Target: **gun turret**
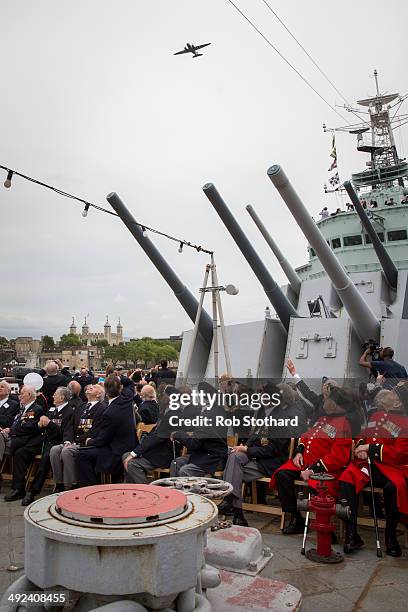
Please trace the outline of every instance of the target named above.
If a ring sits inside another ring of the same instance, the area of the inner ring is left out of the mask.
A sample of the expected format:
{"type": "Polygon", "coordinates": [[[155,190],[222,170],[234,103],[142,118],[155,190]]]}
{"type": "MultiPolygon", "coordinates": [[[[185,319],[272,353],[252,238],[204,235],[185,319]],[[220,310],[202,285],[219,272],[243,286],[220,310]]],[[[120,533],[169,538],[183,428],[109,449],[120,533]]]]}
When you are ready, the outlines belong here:
{"type": "MultiPolygon", "coordinates": [[[[143,231],[137,223],[118,195],[114,192],[107,195],[107,200],[129,230],[151,261],[174,292],[176,297],[194,324],[198,307],[198,301],[181,281],[148,237],[143,235],[143,231]]],[[[212,319],[207,312],[203,310],[200,318],[199,327],[199,333],[210,350],[212,341],[213,327],[212,319]]]]}
{"type": "Polygon", "coordinates": [[[382,267],[384,275],[391,289],[397,291],[398,272],[396,267],[390,257],[384,246],[381,242],[364,209],[355,191],[352,186],[350,181],[345,181],[344,186],[351,200],[354,207],[360,218],[361,222],[370,238],[374,249],[382,267]]]}
{"type": "Polygon", "coordinates": [[[299,296],[301,285],[301,280],[294,269],[285,257],[279,247],[271,236],[263,223],[251,205],[247,205],[246,210],[250,215],[277,259],[288,280],[290,285],[296,296],[299,296]]]}
{"type": "Polygon", "coordinates": [[[299,316],[294,308],[270,274],[246,236],[237,222],[216,188],[212,183],[207,183],[202,189],[228,230],[261,284],[267,296],[286,330],[288,330],[290,322],[290,318],[299,316]]]}
{"type": "Polygon", "coordinates": [[[335,256],[309,213],[292,186],[282,168],[278,165],[274,165],[268,169],[267,174],[278,191],[307,239],[319,258],[323,266],[343,304],[347,310],[356,332],[362,340],[369,338],[379,338],[380,324],[344,269],[335,256]]]}

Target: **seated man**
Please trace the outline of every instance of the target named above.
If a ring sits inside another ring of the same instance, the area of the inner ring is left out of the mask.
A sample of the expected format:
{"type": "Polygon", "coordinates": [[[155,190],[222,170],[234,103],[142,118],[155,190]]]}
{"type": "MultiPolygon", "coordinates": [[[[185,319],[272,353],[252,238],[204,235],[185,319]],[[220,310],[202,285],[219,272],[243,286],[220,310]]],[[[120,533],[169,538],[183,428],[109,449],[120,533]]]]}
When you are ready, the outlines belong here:
{"type": "Polygon", "coordinates": [[[12,424],[15,417],[19,410],[19,403],[14,399],[10,398],[11,388],[8,382],[4,381],[0,381],[0,430],[9,428],[12,424]]]}
{"type": "MultiPolygon", "coordinates": [[[[87,438],[97,437],[101,423],[103,413],[106,408],[104,401],[105,393],[104,388],[99,385],[88,385],[84,391],[88,401],[75,409],[70,425],[64,431],[62,444],[55,445],[51,448],[50,459],[55,485],[55,492],[59,492],[72,489],[74,484],[78,482],[76,473],[75,458],[81,446],[84,446],[87,438]]],[[[72,381],[70,385],[80,385],[76,381],[72,381]]]]}
{"type": "Polygon", "coordinates": [[[42,439],[40,430],[38,426],[40,418],[43,413],[42,408],[35,402],[36,396],[36,391],[33,386],[25,385],[21,389],[19,396],[21,408],[15,417],[11,427],[3,429],[1,438],[6,442],[6,446],[13,458],[13,470],[12,489],[9,494],[4,497],[4,501],[9,502],[24,498],[25,494],[27,464],[24,460],[20,461],[20,456],[24,456],[27,448],[35,455],[41,453],[42,443],[42,439]]]}
{"type": "Polygon", "coordinates": [[[71,392],[71,399],[69,400],[69,404],[72,408],[74,412],[78,407],[82,406],[83,402],[82,398],[80,397],[81,391],[81,386],[78,381],[72,380],[68,383],[67,387],[71,392]]]}
{"type": "Polygon", "coordinates": [[[139,394],[141,401],[138,405],[138,413],[140,417],[141,422],[145,424],[153,424],[157,422],[159,409],[156,399],[156,392],[154,388],[150,385],[144,385],[140,391],[139,394]]]}
{"type": "MultiPolygon", "coordinates": [[[[273,475],[271,481],[271,487],[277,486],[283,512],[291,512],[291,521],[282,531],[286,534],[302,533],[304,528],[304,520],[297,508],[297,502],[295,488],[295,481],[301,479],[313,486],[313,481],[308,481],[312,473],[327,472],[337,477],[343,472],[345,466],[349,463],[352,444],[351,427],[346,413],[355,411],[355,407],[347,392],[342,389],[335,387],[330,390],[330,395],[324,400],[323,407],[324,416],[319,417],[315,424],[306,431],[301,437],[293,458],[284,463],[273,475]]],[[[336,492],[334,487],[332,493],[336,492]]]]}
{"type": "Polygon", "coordinates": [[[351,553],[365,544],[357,532],[357,516],[358,494],[369,482],[369,467],[366,459],[370,458],[373,486],[383,488],[386,522],[385,538],[387,554],[394,557],[402,556],[401,550],[396,534],[400,513],[408,515],[408,491],[407,487],[408,471],[408,416],[404,413],[397,386],[394,390],[382,390],[376,396],[374,402],[377,409],[370,419],[354,449],[354,459],[340,477],[340,497],[346,499],[351,510],[351,518],[346,523],[346,531],[344,545],[344,553],[351,553]]]}
{"type": "Polygon", "coordinates": [[[78,485],[87,486],[98,484],[99,480],[98,474],[102,472],[116,475],[120,474],[122,467],[122,455],[130,448],[136,448],[136,432],[133,408],[134,384],[129,378],[123,376],[120,378],[114,374],[108,376],[105,381],[104,386],[108,401],[108,406],[103,413],[99,432],[86,439],[85,446],[80,448],[76,456],[76,466],[78,477],[78,485]]]}
{"type": "MultiPolygon", "coordinates": [[[[41,416],[38,423],[38,427],[41,433],[42,442],[41,457],[36,475],[31,485],[30,489],[25,495],[22,501],[22,506],[26,506],[30,504],[41,491],[51,466],[50,461],[50,452],[53,446],[60,443],[64,436],[65,432],[70,426],[73,414],[73,410],[69,403],[71,396],[70,390],[66,387],[59,387],[55,392],[53,398],[54,406],[49,409],[45,415],[41,416]]],[[[21,464],[20,471],[26,470],[36,455],[31,447],[26,447],[19,454],[14,461],[21,464]]]]}
{"type": "Polygon", "coordinates": [[[123,463],[125,471],[125,482],[137,484],[147,484],[147,473],[156,468],[168,468],[176,452],[175,443],[170,440],[170,427],[168,421],[169,412],[159,419],[154,429],[148,434],[142,437],[134,450],[123,455],[123,463]]]}
{"type": "MultiPolygon", "coordinates": [[[[241,444],[232,448],[224,470],[223,479],[233,485],[233,493],[225,498],[224,502],[218,508],[220,514],[234,514],[233,523],[238,525],[247,526],[248,524],[242,512],[242,482],[249,483],[258,478],[272,475],[288,458],[288,452],[291,436],[299,435],[299,431],[291,431],[292,428],[283,427],[278,429],[274,427],[262,426],[253,429],[245,444],[241,444]],[[278,438],[277,435],[288,436],[284,438],[278,438]]],[[[267,382],[262,391],[271,395],[277,394],[281,399],[279,404],[266,407],[262,406],[257,415],[258,420],[271,416],[277,419],[297,417],[303,432],[304,428],[304,409],[295,392],[288,384],[276,385],[267,382]]]]}

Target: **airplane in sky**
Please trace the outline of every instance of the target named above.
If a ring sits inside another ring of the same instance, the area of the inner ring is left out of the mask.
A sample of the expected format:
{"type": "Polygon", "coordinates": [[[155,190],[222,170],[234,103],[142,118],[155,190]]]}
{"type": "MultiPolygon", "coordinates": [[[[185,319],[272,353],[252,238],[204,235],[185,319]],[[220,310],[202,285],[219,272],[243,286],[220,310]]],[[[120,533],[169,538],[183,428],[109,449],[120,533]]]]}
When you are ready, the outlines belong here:
{"type": "Polygon", "coordinates": [[[194,44],[187,43],[183,50],[182,50],[178,52],[174,53],[174,55],[178,55],[188,53],[193,53],[192,57],[198,57],[204,55],[201,53],[197,53],[197,50],[201,49],[211,44],[212,43],[207,43],[195,46],[194,44]]]}

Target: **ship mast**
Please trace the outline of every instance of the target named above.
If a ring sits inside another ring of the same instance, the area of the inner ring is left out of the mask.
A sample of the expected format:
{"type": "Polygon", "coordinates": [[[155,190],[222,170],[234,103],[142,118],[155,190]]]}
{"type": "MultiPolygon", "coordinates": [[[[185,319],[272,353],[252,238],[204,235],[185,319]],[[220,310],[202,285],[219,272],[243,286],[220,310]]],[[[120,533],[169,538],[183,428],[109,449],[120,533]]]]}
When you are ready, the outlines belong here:
{"type": "Polygon", "coordinates": [[[355,113],[368,113],[368,119],[357,124],[336,128],[332,131],[347,132],[357,136],[357,151],[370,154],[370,161],[366,163],[368,169],[352,176],[353,183],[357,188],[364,187],[378,188],[391,186],[397,182],[400,187],[404,187],[404,181],[408,179],[408,164],[405,160],[399,158],[393,133],[393,129],[401,126],[408,118],[408,114],[402,115],[398,113],[398,107],[392,116],[390,111],[401,104],[408,96],[401,96],[397,93],[389,94],[381,94],[380,90],[377,70],[374,70],[374,75],[376,90],[375,96],[356,101],[359,106],[367,109],[366,111],[349,107],[344,107],[349,111],[355,113]]]}

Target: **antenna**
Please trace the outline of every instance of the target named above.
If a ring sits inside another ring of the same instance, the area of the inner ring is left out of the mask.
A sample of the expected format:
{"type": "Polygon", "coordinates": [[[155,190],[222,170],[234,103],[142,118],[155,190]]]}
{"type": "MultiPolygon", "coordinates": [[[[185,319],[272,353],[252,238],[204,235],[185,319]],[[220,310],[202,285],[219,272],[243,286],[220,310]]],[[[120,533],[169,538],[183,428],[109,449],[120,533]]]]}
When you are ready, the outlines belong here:
{"type": "Polygon", "coordinates": [[[376,86],[377,96],[380,96],[378,81],[378,74],[377,69],[374,69],[374,76],[376,84],[376,86]]]}

